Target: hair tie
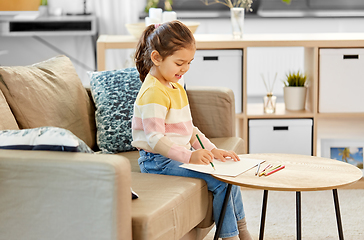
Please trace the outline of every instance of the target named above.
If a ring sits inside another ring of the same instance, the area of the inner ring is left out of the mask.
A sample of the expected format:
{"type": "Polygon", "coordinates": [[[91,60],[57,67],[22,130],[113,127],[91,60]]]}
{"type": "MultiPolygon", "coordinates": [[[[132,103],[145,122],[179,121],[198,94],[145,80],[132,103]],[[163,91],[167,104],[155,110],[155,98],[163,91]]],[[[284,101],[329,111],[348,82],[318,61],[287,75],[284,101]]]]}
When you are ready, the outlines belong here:
{"type": "Polygon", "coordinates": [[[161,24],[160,23],[155,23],[157,24],[154,24],[156,30],[161,24]]]}

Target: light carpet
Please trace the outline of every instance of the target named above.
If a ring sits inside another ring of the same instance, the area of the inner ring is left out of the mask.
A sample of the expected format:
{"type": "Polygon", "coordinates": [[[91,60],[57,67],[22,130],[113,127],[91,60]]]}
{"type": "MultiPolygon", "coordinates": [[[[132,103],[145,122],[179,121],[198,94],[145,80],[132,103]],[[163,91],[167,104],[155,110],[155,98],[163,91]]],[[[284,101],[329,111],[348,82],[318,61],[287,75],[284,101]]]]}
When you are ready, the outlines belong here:
{"type": "MultiPolygon", "coordinates": [[[[301,192],[302,239],[307,240],[326,239],[324,240],[338,239],[338,232],[332,191],[301,192]]],[[[264,237],[265,240],[275,240],[296,239],[296,192],[270,191],[269,190],[264,237]]],[[[364,240],[364,189],[339,189],[338,191],[343,230],[345,240],[364,240]]],[[[248,227],[253,239],[258,239],[259,233],[263,194],[263,190],[242,190],[242,194],[248,227]]],[[[209,240],[213,239],[215,229],[214,227],[204,240],[209,240]]]]}

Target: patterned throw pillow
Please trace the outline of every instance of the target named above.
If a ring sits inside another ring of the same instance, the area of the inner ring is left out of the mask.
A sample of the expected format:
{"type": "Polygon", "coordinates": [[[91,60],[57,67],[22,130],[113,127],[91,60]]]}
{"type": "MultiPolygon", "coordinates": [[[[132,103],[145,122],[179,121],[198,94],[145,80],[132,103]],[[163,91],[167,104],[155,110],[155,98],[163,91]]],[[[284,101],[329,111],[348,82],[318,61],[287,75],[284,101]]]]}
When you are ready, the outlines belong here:
{"type": "Polygon", "coordinates": [[[38,128],[17,130],[8,130],[0,131],[0,149],[27,150],[37,150],[60,151],[75,152],[94,153],[87,145],[87,144],[77,137],[70,131],[62,128],[52,127],[42,127],[38,128]]]}
{"type": "Polygon", "coordinates": [[[133,112],[133,106],[137,95],[142,84],[139,77],[139,74],[136,68],[125,68],[127,69],[108,71],[96,72],[90,73],[90,79],[91,91],[95,104],[96,109],[95,113],[97,132],[97,144],[101,151],[105,153],[116,153],[125,151],[136,150],[131,144],[132,138],[131,123],[133,112]]]}

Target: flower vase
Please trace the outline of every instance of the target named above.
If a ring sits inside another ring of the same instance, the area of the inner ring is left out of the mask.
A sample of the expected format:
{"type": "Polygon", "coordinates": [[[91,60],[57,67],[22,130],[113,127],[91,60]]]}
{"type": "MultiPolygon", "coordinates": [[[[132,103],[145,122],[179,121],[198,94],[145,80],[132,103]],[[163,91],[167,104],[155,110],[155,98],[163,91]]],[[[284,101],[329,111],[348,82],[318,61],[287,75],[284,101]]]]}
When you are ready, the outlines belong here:
{"type": "Polygon", "coordinates": [[[267,93],[266,97],[265,95],[264,98],[264,113],[275,113],[276,107],[276,96],[272,96],[274,95],[271,93],[267,93]]]}
{"type": "Polygon", "coordinates": [[[244,18],[245,14],[245,8],[230,8],[231,21],[232,27],[233,38],[236,39],[242,39],[243,35],[244,18]]]}

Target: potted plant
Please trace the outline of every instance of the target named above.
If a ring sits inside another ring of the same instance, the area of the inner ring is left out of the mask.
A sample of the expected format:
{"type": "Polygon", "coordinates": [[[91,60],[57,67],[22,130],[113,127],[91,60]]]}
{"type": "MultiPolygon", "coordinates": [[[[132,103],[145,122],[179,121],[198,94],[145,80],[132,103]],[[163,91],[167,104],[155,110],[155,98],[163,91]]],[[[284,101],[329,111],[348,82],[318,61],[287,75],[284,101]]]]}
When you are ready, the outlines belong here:
{"type": "Polygon", "coordinates": [[[38,11],[39,11],[39,16],[48,16],[48,1],[46,0],[41,0],[40,3],[38,11]]]}
{"type": "Polygon", "coordinates": [[[305,109],[306,96],[307,90],[307,76],[299,71],[295,72],[288,72],[286,75],[286,79],[282,82],[284,82],[284,98],[285,106],[287,110],[301,110],[305,109]]]}

